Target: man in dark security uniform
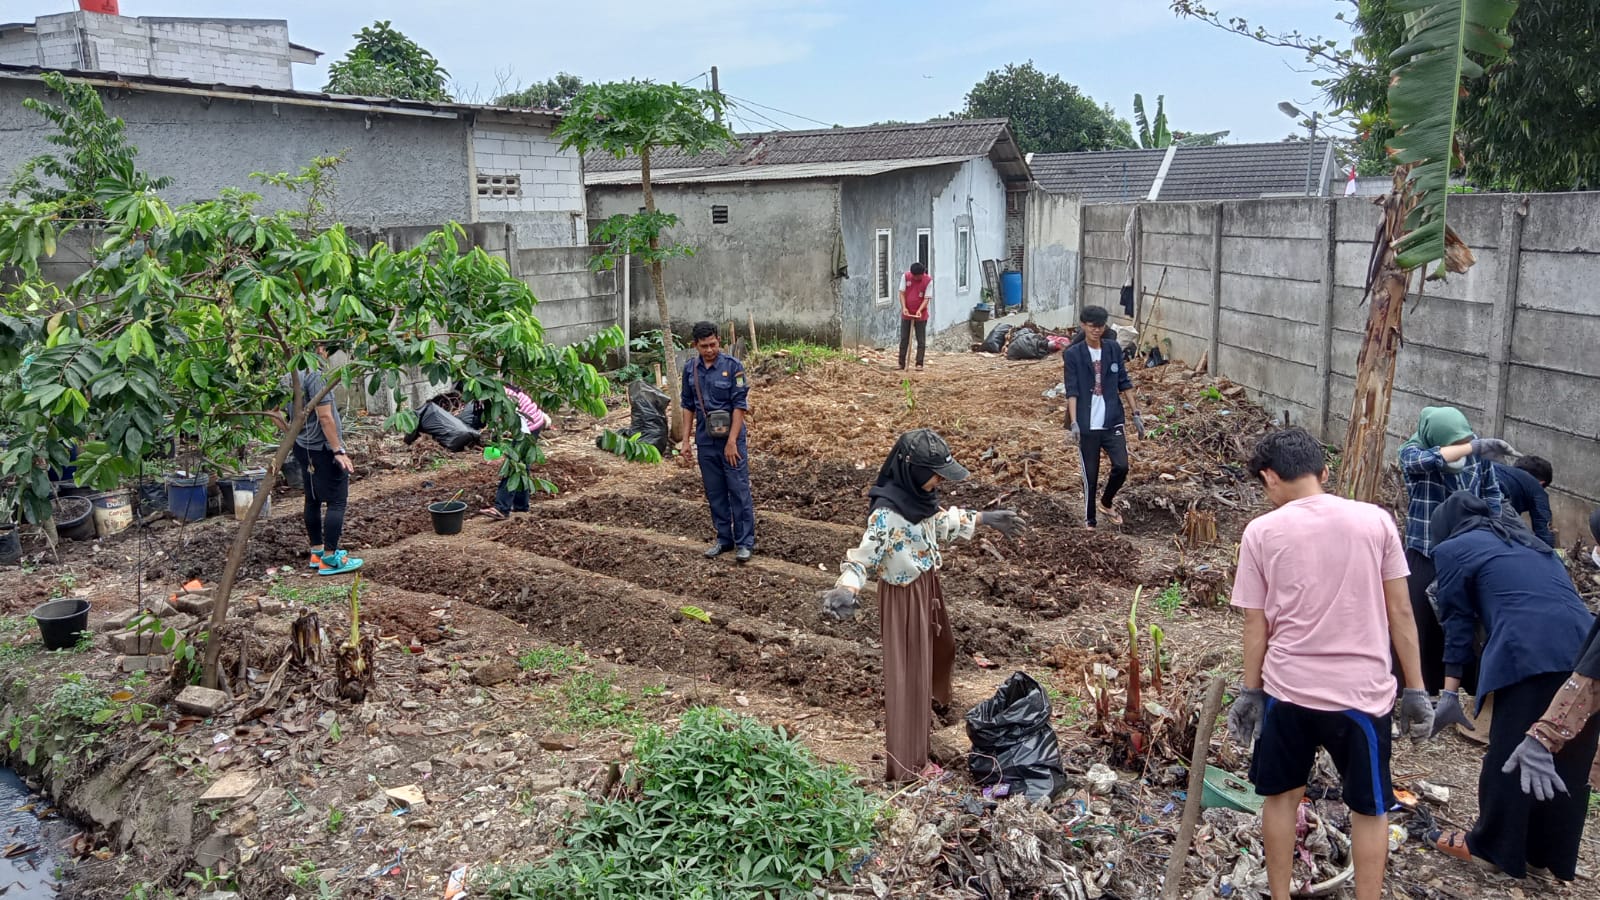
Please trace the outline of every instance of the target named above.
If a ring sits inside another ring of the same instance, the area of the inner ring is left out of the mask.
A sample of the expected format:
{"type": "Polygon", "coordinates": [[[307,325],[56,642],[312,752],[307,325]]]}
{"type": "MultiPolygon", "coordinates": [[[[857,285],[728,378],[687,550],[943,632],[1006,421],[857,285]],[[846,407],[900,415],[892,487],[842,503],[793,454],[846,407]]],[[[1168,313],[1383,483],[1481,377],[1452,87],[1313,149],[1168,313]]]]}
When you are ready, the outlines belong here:
{"type": "Polygon", "coordinates": [[[697,459],[716,531],[716,542],[703,554],[709,559],[734,550],[737,562],[749,561],[755,545],[754,512],[750,485],[745,423],[748,406],[748,386],[743,365],[733,357],[721,352],[720,336],[714,322],[699,322],[693,328],[692,339],[699,356],[686,362],[682,375],[681,404],[684,415],[680,462],[687,465],[691,432],[695,443],[697,459]]]}

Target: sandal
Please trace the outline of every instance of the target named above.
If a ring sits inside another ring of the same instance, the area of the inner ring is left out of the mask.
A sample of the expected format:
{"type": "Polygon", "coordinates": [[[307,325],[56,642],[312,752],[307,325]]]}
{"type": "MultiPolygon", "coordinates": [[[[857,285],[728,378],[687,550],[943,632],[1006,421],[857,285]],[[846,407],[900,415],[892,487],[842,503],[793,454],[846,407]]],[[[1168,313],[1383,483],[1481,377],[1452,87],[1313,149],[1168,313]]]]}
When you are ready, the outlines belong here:
{"type": "Polygon", "coordinates": [[[1436,830],[1428,833],[1426,838],[1433,847],[1443,853],[1463,861],[1472,861],[1472,856],[1466,842],[1466,833],[1458,830],[1446,831],[1436,830]]]}
{"type": "Polygon", "coordinates": [[[506,514],[494,507],[490,507],[480,510],[480,515],[493,520],[504,520],[508,518],[506,514]]]}
{"type": "Polygon", "coordinates": [[[1112,524],[1118,526],[1122,526],[1124,522],[1122,515],[1112,506],[1101,504],[1098,511],[1112,524]]]}

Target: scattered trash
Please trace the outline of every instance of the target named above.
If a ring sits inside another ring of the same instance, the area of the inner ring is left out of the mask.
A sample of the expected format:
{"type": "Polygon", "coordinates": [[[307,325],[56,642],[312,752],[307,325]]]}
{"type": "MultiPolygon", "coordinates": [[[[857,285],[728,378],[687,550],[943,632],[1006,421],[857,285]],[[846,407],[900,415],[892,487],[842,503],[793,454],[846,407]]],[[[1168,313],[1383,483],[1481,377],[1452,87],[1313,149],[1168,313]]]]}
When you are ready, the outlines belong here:
{"type": "Polygon", "coordinates": [[[1091,794],[1098,796],[1108,794],[1115,786],[1118,780],[1116,773],[1109,767],[1100,763],[1095,763],[1089,770],[1086,777],[1091,794]]]}
{"type": "Polygon", "coordinates": [[[449,873],[445,890],[443,896],[444,900],[457,900],[457,898],[464,898],[467,894],[467,883],[468,867],[464,864],[455,868],[449,873]]]}

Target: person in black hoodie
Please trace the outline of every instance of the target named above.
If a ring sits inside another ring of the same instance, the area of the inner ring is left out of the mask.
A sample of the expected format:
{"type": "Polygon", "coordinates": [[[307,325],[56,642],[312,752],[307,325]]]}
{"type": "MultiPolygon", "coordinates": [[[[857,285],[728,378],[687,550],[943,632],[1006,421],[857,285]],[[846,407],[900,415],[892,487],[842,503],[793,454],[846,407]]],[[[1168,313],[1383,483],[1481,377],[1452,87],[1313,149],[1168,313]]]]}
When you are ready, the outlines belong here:
{"type": "Polygon", "coordinates": [[[1063,354],[1065,395],[1067,400],[1067,444],[1079,448],[1082,463],[1087,525],[1092,528],[1097,526],[1097,511],[1113,524],[1121,525],[1123,520],[1113,503],[1128,474],[1128,456],[1124,430],[1126,409],[1131,411],[1131,420],[1141,440],[1145,433],[1142,416],[1137,408],[1123,350],[1117,342],[1104,340],[1110,314],[1100,306],[1086,307],[1080,316],[1084,341],[1071,345],[1063,354]],[[1096,502],[1101,451],[1109,458],[1112,466],[1103,491],[1096,502]]]}

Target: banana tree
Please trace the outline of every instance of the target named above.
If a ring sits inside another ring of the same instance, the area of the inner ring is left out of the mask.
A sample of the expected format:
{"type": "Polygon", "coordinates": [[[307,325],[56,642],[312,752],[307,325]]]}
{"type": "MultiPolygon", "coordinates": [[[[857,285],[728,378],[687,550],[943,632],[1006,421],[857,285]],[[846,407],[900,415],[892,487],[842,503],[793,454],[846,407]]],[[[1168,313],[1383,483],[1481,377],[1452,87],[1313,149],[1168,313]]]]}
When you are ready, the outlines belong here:
{"type": "Polygon", "coordinates": [[[1483,75],[1482,61],[1504,58],[1512,43],[1507,31],[1517,0],[1394,0],[1392,7],[1406,17],[1406,41],[1393,55],[1388,101],[1395,136],[1387,143],[1391,158],[1397,163],[1392,191],[1379,201],[1384,211],[1370,254],[1365,294],[1369,309],[1344,447],[1340,486],[1346,496],[1377,503],[1385,460],[1385,441],[1398,351],[1402,343],[1404,303],[1414,274],[1432,279],[1466,271],[1474,262],[1471,251],[1447,224],[1448,179],[1459,153],[1454,141],[1466,82],[1483,75]]]}
{"type": "Polygon", "coordinates": [[[1135,93],[1133,103],[1135,119],[1138,129],[1138,135],[1141,148],[1147,149],[1166,148],[1172,143],[1173,138],[1164,109],[1164,95],[1158,95],[1153,123],[1147,116],[1142,95],[1135,93]]]}

